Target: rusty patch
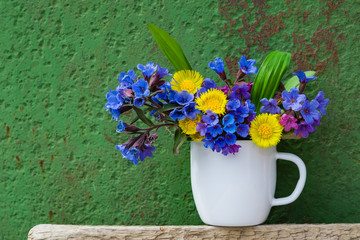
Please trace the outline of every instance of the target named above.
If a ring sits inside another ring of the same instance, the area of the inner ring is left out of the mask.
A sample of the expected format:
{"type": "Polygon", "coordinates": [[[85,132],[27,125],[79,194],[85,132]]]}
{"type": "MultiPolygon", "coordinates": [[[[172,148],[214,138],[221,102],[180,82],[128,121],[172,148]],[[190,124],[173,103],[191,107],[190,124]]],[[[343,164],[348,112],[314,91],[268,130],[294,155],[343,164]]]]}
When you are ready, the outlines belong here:
{"type": "Polygon", "coordinates": [[[51,158],[51,163],[55,162],[54,161],[54,155],[52,153],[51,158]]]}
{"type": "Polygon", "coordinates": [[[328,23],[330,18],[330,17],[333,12],[345,1],[343,0],[325,0],[327,9],[324,9],[321,13],[325,15],[326,15],[327,21],[328,23]]]}
{"type": "Polygon", "coordinates": [[[66,139],[67,141],[66,137],[63,137],[63,142],[66,143],[66,139]]]}
{"type": "Polygon", "coordinates": [[[44,160],[40,160],[39,163],[42,173],[45,173],[44,166],[44,160]]]}
{"type": "Polygon", "coordinates": [[[104,135],[107,141],[108,141],[113,144],[115,144],[115,142],[114,141],[110,139],[110,136],[109,138],[105,132],[104,135]]]}
{"type": "Polygon", "coordinates": [[[53,211],[50,210],[49,213],[49,218],[50,222],[53,222],[54,215],[53,211]]]}
{"type": "Polygon", "coordinates": [[[10,127],[8,126],[6,126],[6,137],[9,138],[10,136],[10,127]]]}
{"type": "Polygon", "coordinates": [[[15,155],[15,156],[17,163],[18,167],[21,168],[22,167],[22,163],[20,159],[19,155],[15,155]]]}

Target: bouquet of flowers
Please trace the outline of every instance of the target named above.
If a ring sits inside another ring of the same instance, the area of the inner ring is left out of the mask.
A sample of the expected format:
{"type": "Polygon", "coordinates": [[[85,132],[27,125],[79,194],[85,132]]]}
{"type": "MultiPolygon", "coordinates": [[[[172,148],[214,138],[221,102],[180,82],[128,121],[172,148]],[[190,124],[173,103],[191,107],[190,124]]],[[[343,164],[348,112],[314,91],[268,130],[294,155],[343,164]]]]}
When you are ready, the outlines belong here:
{"type": "Polygon", "coordinates": [[[209,78],[205,78],[198,72],[192,69],[178,43],[168,34],[164,30],[149,24],[148,26],[159,46],[176,71],[173,75],[165,68],[151,62],[144,65],[138,63],[137,67],[141,74],[136,74],[133,69],[119,74],[119,84],[114,91],[110,89],[106,96],[107,102],[104,107],[112,114],[112,119],[118,121],[116,132],[126,132],[132,136],[127,142],[116,146],[124,157],[136,164],[148,157],[152,157],[155,149],[153,144],[158,137],[158,129],[164,127],[174,133],[174,144],[173,151],[178,154],[181,146],[186,139],[194,141],[202,141],[205,147],[225,155],[237,153],[241,146],[237,144],[237,140],[252,140],[257,146],[265,148],[277,145],[282,138],[307,138],[309,134],[315,132],[315,127],[319,126],[322,115],[326,115],[325,108],[330,100],[324,98],[324,92],[320,91],[314,99],[310,100],[304,93],[307,84],[316,78],[313,71],[306,72],[298,71],[284,84],[280,81],[289,65],[291,54],[282,52],[272,52],[267,56],[259,69],[255,65],[256,61],[242,56],[238,62],[239,68],[236,78],[230,79],[226,74],[223,61],[218,57],[208,63],[209,67],[216,72],[223,82],[223,86],[217,86],[215,82],[209,78]],[[118,118],[124,113],[133,110],[137,116],[130,122],[126,123],[118,118]],[[138,119],[147,125],[144,129],[134,125],[138,119]],[[251,82],[250,75],[256,75],[255,80],[251,82]],[[171,81],[164,81],[167,77],[171,81]]]}

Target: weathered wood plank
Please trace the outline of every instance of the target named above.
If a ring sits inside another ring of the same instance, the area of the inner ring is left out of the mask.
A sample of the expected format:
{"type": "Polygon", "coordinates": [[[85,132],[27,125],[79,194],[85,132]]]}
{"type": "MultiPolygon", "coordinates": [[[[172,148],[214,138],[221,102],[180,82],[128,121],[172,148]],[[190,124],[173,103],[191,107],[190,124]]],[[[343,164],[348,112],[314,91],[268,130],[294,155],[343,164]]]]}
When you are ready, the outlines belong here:
{"type": "Polygon", "coordinates": [[[268,240],[277,239],[296,239],[301,240],[308,239],[331,240],[360,239],[360,224],[319,224],[315,225],[309,224],[284,224],[282,225],[264,225],[249,227],[231,228],[208,226],[88,226],[66,225],[38,225],[31,229],[28,236],[28,240],[46,240],[81,239],[93,240],[104,239],[127,239],[125,240],[139,239],[196,239],[200,240],[204,239],[208,240],[213,239],[225,239],[257,240],[264,239],[268,240]]]}

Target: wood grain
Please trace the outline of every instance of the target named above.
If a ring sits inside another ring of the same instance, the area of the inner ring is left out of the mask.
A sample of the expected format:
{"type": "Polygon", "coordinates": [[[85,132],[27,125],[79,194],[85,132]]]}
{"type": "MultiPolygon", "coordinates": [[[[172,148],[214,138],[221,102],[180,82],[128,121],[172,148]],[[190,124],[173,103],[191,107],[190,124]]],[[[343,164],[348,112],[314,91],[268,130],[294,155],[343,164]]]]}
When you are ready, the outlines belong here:
{"type": "Polygon", "coordinates": [[[139,239],[195,239],[199,240],[224,239],[258,240],[262,239],[266,240],[279,239],[297,239],[301,240],[305,239],[336,240],[360,239],[360,224],[322,224],[314,225],[310,224],[294,225],[290,224],[276,225],[262,225],[258,226],[230,228],[209,226],[88,226],[66,225],[46,225],[44,224],[33,227],[28,234],[28,240],[46,240],[81,239],[93,240],[104,239],[124,239],[128,240],[139,239]]]}

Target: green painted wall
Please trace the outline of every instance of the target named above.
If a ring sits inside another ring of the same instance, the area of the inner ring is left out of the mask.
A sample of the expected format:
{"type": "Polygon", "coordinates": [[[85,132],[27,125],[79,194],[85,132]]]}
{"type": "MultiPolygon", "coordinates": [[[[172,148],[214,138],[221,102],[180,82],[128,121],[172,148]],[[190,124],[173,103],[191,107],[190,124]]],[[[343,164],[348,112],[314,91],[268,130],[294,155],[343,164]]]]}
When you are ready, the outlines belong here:
{"type": "MultiPolygon", "coordinates": [[[[233,73],[241,53],[262,62],[266,54],[273,50],[290,51],[294,57],[287,78],[293,70],[317,70],[318,79],[306,89],[312,98],[321,89],[331,101],[319,130],[308,139],[282,141],[278,150],[294,153],[304,159],[308,170],[307,184],[300,198],[292,204],[273,208],[267,223],[314,223],[359,222],[360,212],[358,205],[360,200],[359,63],[360,1],[341,0],[267,1],[201,1],[59,1],[17,1],[1,0],[0,5],[0,239],[25,239],[30,228],[39,223],[70,224],[181,225],[202,224],[194,205],[189,178],[189,143],[185,145],[180,156],[173,156],[169,153],[170,137],[166,131],[156,143],[156,157],[136,166],[121,157],[114,145],[123,141],[125,137],[115,132],[116,124],[104,109],[106,88],[116,86],[118,73],[153,60],[171,69],[170,65],[162,55],[146,27],[146,23],[156,24],[171,33],[181,44],[193,67],[207,77],[218,79],[207,66],[208,62],[218,56],[226,59],[227,65],[233,73]]],[[[279,163],[277,197],[287,196],[292,190],[299,175],[292,164],[279,163]]]]}

